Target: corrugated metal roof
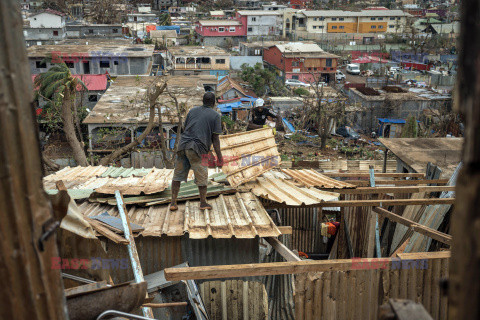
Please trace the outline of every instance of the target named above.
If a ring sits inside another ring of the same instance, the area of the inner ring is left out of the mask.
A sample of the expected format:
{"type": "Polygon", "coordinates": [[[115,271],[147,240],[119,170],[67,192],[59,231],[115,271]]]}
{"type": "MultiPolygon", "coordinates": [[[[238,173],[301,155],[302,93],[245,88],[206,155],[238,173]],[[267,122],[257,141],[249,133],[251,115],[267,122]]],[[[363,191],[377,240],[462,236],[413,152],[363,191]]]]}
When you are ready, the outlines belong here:
{"type": "Polygon", "coordinates": [[[334,179],[321,174],[314,170],[303,169],[303,170],[282,169],[280,170],[295,180],[303,184],[308,187],[333,188],[356,188],[356,186],[351,184],[334,179]]]}
{"type": "Polygon", "coordinates": [[[95,166],[79,167],[67,167],[55,173],[44,178],[44,189],[49,190],[56,189],[55,182],[61,180],[63,181],[67,189],[91,189],[101,193],[113,194],[115,190],[121,191],[123,195],[131,195],[150,194],[163,191],[169,186],[173,173],[173,169],[160,169],[154,168],[146,169],[122,168],[99,166],[95,166]]]}
{"type": "Polygon", "coordinates": [[[266,199],[292,206],[311,205],[326,201],[338,200],[339,195],[338,193],[323,191],[315,188],[301,187],[296,185],[292,182],[277,176],[272,171],[259,177],[254,181],[249,182],[244,186],[250,189],[256,195],[266,199]]]}
{"type": "MultiPolygon", "coordinates": [[[[169,205],[155,205],[147,207],[129,206],[128,211],[130,222],[143,226],[145,230],[139,233],[144,236],[180,236],[186,233],[193,239],[203,239],[209,236],[216,238],[230,238],[234,236],[238,238],[271,237],[280,235],[281,233],[268,214],[257,197],[248,191],[247,193],[237,193],[233,195],[220,195],[214,198],[209,198],[209,202],[212,206],[213,210],[199,210],[199,200],[179,203],[177,211],[170,212],[169,205]]],[[[119,216],[117,207],[108,205],[85,201],[78,206],[85,216],[94,216],[107,211],[111,216],[119,216]]]]}
{"type": "Polygon", "coordinates": [[[222,154],[225,160],[222,170],[227,176],[227,179],[232,186],[235,187],[251,180],[275,167],[279,166],[281,161],[273,133],[271,128],[263,128],[255,130],[228,135],[224,135],[220,136],[222,154]]]}

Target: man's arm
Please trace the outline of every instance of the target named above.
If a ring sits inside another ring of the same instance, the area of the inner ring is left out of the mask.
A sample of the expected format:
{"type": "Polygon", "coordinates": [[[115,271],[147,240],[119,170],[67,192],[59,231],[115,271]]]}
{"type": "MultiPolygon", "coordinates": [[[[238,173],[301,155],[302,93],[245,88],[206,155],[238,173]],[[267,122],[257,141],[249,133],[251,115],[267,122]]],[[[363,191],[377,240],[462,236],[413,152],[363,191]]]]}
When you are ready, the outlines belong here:
{"type": "Polygon", "coordinates": [[[214,133],[212,137],[212,142],[214,150],[217,156],[217,158],[216,165],[220,167],[223,166],[223,158],[220,147],[220,141],[219,136],[221,135],[214,133]]]}
{"type": "Polygon", "coordinates": [[[254,124],[251,120],[248,124],[247,129],[256,129],[263,128],[263,125],[260,125],[254,124]]]}

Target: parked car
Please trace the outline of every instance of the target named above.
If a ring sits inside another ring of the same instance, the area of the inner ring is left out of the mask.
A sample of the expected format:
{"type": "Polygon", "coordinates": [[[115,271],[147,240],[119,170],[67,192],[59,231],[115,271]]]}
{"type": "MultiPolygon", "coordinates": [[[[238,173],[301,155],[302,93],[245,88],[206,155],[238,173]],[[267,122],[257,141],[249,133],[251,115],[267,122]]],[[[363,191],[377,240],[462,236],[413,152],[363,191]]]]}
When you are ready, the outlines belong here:
{"type": "Polygon", "coordinates": [[[361,136],[350,127],[348,126],[343,126],[345,127],[341,127],[337,128],[336,133],[337,134],[345,138],[357,139],[361,138],[359,137],[361,136]]]}
{"type": "Polygon", "coordinates": [[[310,84],[305,83],[295,79],[288,79],[285,81],[285,85],[287,86],[294,87],[310,87],[310,84]]]}
{"type": "Polygon", "coordinates": [[[358,64],[348,64],[346,68],[346,72],[353,75],[359,75],[360,73],[360,68],[358,64]]]}
{"type": "Polygon", "coordinates": [[[345,73],[344,75],[341,71],[337,70],[335,76],[336,81],[341,81],[346,79],[345,73]]]}
{"type": "Polygon", "coordinates": [[[400,72],[401,68],[402,67],[397,67],[391,66],[393,67],[390,67],[389,73],[390,75],[394,75],[400,72]]]}

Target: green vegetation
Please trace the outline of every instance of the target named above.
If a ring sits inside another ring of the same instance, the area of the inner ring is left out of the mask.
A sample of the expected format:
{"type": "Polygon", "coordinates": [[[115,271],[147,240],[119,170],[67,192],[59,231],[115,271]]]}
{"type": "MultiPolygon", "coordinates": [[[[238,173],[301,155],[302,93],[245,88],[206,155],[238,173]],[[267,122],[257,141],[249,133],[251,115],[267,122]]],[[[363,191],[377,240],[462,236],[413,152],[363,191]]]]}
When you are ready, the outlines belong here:
{"type": "Polygon", "coordinates": [[[294,89],[294,91],[293,91],[296,95],[301,96],[308,96],[310,93],[307,89],[299,87],[299,88],[294,89]]]}
{"type": "Polygon", "coordinates": [[[276,73],[268,69],[264,69],[261,63],[257,63],[253,68],[244,63],[241,67],[242,72],[241,73],[242,80],[247,81],[252,87],[255,92],[258,96],[263,96],[269,93],[273,95],[284,95],[287,91],[283,83],[279,79],[276,74],[276,73]]]}
{"type": "Polygon", "coordinates": [[[410,115],[407,119],[405,124],[402,130],[402,134],[401,137],[404,138],[414,138],[418,137],[418,124],[415,117],[410,115]]]}

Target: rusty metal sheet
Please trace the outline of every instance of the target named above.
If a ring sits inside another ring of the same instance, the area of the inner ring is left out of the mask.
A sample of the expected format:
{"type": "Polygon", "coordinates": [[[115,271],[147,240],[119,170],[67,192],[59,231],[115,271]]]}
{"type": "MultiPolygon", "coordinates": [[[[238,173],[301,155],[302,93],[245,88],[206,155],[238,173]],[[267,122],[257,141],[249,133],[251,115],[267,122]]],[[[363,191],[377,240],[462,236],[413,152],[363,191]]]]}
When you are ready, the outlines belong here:
{"type": "Polygon", "coordinates": [[[308,187],[318,187],[326,189],[327,188],[356,188],[356,186],[345,182],[339,181],[335,179],[325,176],[314,170],[309,170],[305,169],[301,170],[285,169],[281,169],[281,171],[291,177],[298,182],[303,184],[308,187]]]}
{"type": "MultiPolygon", "coordinates": [[[[100,166],[89,166],[87,167],[67,167],[55,173],[44,178],[44,189],[49,190],[56,189],[55,184],[56,181],[62,180],[67,188],[71,190],[93,190],[99,193],[114,194],[115,190],[119,190],[125,195],[130,195],[151,194],[163,191],[168,187],[173,176],[173,169],[163,169],[151,168],[149,169],[119,168],[100,166]]],[[[193,176],[191,172],[189,177],[193,176]]]]}
{"type": "Polygon", "coordinates": [[[109,287],[97,289],[72,295],[67,298],[67,306],[69,318],[71,320],[83,320],[96,319],[103,311],[110,310],[116,310],[125,312],[129,312],[141,305],[145,299],[147,291],[147,282],[142,282],[140,283],[127,283],[109,287]]]}
{"type": "Polygon", "coordinates": [[[220,136],[221,149],[224,160],[224,165],[221,170],[227,175],[227,179],[231,185],[235,187],[252,180],[258,176],[280,165],[281,161],[273,133],[272,128],[263,128],[255,130],[228,135],[220,136]]]}
{"type": "MultiPolygon", "coordinates": [[[[210,210],[199,210],[199,200],[193,200],[178,204],[178,211],[170,211],[168,204],[144,207],[135,205],[129,206],[128,215],[131,222],[142,226],[146,229],[139,234],[145,236],[181,236],[187,233],[191,239],[203,239],[211,236],[215,238],[230,238],[234,236],[238,238],[273,237],[282,234],[270,217],[257,197],[249,192],[230,195],[221,195],[207,199],[214,209],[210,210]]],[[[85,216],[94,216],[106,211],[111,216],[118,217],[119,213],[116,207],[104,204],[83,201],[78,207],[85,216]]]]}
{"type": "Polygon", "coordinates": [[[278,177],[271,172],[264,174],[260,177],[257,177],[255,181],[250,181],[244,186],[250,190],[256,195],[266,199],[271,200],[291,206],[311,205],[326,201],[338,200],[339,196],[339,193],[324,191],[318,189],[299,186],[296,185],[292,182],[278,177]]]}

